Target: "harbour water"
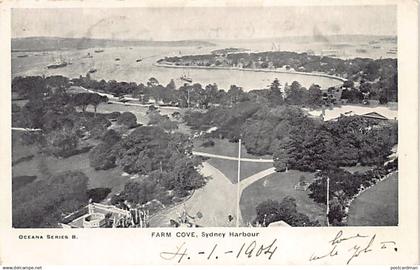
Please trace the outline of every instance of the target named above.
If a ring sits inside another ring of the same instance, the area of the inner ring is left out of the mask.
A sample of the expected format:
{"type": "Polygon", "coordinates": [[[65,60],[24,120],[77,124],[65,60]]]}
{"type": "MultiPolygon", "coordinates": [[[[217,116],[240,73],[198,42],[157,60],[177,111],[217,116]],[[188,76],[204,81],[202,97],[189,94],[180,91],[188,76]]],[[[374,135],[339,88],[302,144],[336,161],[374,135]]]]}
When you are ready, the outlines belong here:
{"type": "MultiPolygon", "coordinates": [[[[216,49],[230,47],[246,48],[255,51],[268,51],[271,43],[265,42],[258,43],[220,43],[215,46],[207,47],[131,47],[106,48],[96,48],[80,50],[70,50],[39,52],[25,52],[28,57],[17,57],[23,53],[12,53],[12,77],[34,75],[62,75],[72,78],[84,76],[91,70],[96,69],[97,71],[90,74],[91,78],[101,80],[112,80],[141,83],[146,83],[149,78],[154,77],[164,86],[173,78],[177,87],[186,83],[179,78],[184,75],[191,78],[194,83],[199,83],[204,86],[208,84],[216,83],[220,89],[228,90],[231,85],[241,86],[246,91],[265,88],[277,77],[282,85],[296,81],[307,88],[312,84],[318,84],[323,88],[334,86],[342,82],[333,78],[322,77],[293,73],[259,72],[240,70],[215,70],[182,68],[178,69],[155,66],[156,61],[167,56],[178,56],[194,54],[207,54],[216,49]],[[72,63],[64,67],[55,69],[46,69],[57,58],[62,58],[72,63]],[[96,53],[95,50],[103,49],[103,52],[96,53]]],[[[282,50],[301,52],[307,51],[309,47],[317,49],[313,53],[322,53],[321,46],[317,41],[311,44],[296,42],[292,43],[282,43],[282,50]]],[[[377,58],[377,50],[370,49],[370,55],[359,55],[359,57],[368,57],[377,58]]],[[[363,45],[351,45],[352,50],[363,45]]],[[[348,54],[337,55],[337,57],[346,57],[348,54]]],[[[350,55],[354,58],[358,55],[350,55]]]]}

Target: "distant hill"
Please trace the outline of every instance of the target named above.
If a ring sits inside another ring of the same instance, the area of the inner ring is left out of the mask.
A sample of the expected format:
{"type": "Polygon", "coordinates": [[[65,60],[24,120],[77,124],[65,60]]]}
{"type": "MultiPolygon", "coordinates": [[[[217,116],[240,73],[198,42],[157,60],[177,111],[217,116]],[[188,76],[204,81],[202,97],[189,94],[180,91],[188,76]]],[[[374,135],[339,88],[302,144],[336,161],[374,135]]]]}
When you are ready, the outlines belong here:
{"type": "Polygon", "coordinates": [[[27,37],[23,38],[13,38],[11,42],[12,52],[25,51],[47,51],[56,50],[77,49],[100,48],[112,47],[143,46],[167,46],[171,47],[204,46],[215,46],[215,44],[207,41],[188,40],[172,41],[160,41],[138,40],[123,40],[101,39],[79,38],[42,37],[27,37]]]}
{"type": "Polygon", "coordinates": [[[397,36],[389,35],[357,35],[351,34],[347,35],[341,34],[343,35],[323,35],[319,32],[317,35],[305,36],[290,36],[276,37],[264,38],[248,39],[226,40],[209,40],[210,42],[214,42],[216,43],[221,41],[226,42],[232,42],[230,41],[240,42],[242,41],[247,43],[252,42],[258,43],[259,42],[282,42],[284,41],[299,42],[303,43],[308,42],[320,42],[331,43],[348,42],[350,41],[355,42],[382,41],[397,43],[397,36]]]}

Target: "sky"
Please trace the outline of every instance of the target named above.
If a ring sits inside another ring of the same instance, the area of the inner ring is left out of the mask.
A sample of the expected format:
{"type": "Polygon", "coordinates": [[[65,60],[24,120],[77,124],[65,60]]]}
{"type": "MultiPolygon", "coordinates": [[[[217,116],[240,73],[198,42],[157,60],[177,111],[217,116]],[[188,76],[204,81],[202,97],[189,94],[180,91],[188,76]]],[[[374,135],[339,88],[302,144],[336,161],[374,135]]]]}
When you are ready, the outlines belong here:
{"type": "Polygon", "coordinates": [[[292,36],[356,34],[365,35],[397,35],[396,6],[347,6],[315,7],[299,7],[240,7],[226,7],[144,8],[82,8],[16,9],[12,9],[12,37],[44,36],[105,38],[126,39],[161,40],[210,39],[244,39],[292,36]]]}

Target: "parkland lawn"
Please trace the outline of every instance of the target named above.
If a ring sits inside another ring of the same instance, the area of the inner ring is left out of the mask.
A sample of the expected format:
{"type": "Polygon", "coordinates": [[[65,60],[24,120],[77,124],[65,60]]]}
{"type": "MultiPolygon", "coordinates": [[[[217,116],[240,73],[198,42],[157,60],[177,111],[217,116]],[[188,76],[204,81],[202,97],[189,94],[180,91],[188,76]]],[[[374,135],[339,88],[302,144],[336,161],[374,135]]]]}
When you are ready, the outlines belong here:
{"type": "MultiPolygon", "coordinates": [[[[215,145],[211,147],[202,147],[203,140],[197,139],[194,143],[194,150],[196,151],[225,156],[233,157],[237,158],[238,154],[238,143],[232,143],[227,140],[216,139],[212,139],[215,143],[215,145]]],[[[237,174],[238,162],[234,160],[228,160],[216,158],[211,158],[205,161],[219,170],[233,183],[237,183],[237,174]]],[[[273,163],[259,163],[248,161],[241,161],[241,180],[242,180],[259,172],[267,169],[273,167],[273,163]]],[[[272,159],[272,156],[267,155],[263,156],[257,156],[247,153],[245,148],[242,144],[241,153],[241,158],[266,159],[272,159]]]]}
{"type": "Polygon", "coordinates": [[[350,206],[347,225],[351,226],[398,226],[398,173],[394,173],[387,178],[361,194],[354,200],[350,206]]]}
{"type": "Polygon", "coordinates": [[[20,132],[13,131],[12,142],[12,159],[15,161],[27,157],[29,157],[23,161],[19,162],[12,167],[14,186],[19,187],[30,181],[27,180],[39,181],[45,178],[45,174],[55,174],[61,172],[72,170],[78,170],[84,173],[89,179],[88,188],[106,187],[112,189],[111,194],[119,192],[123,189],[124,185],[129,181],[129,176],[122,176],[122,171],[119,167],[107,170],[99,170],[97,171],[89,165],[88,153],[77,154],[67,158],[57,158],[50,156],[44,156],[37,153],[36,148],[32,146],[26,146],[19,142],[17,135],[22,133],[20,132]],[[37,179],[32,179],[34,175],[37,179]]]}
{"type": "Polygon", "coordinates": [[[308,195],[310,191],[296,190],[295,185],[299,183],[299,179],[303,175],[308,183],[309,182],[313,181],[314,173],[303,172],[294,170],[289,170],[288,172],[276,173],[267,176],[248,186],[243,192],[241,197],[240,204],[243,222],[246,224],[253,221],[256,216],[256,206],[262,202],[269,199],[276,200],[280,202],[287,196],[295,197],[298,211],[308,216],[310,219],[319,221],[321,225],[326,225],[326,205],[315,203],[308,195]]]}

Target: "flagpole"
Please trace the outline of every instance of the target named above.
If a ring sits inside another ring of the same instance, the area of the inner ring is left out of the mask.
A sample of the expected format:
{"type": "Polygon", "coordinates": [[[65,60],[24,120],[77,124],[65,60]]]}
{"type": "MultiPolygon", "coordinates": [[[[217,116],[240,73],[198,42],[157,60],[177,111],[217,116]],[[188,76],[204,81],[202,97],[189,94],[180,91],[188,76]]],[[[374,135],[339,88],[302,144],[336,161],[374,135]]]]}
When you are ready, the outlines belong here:
{"type": "Polygon", "coordinates": [[[238,165],[237,182],[237,204],[236,223],[236,227],[239,227],[239,223],[240,207],[240,168],[241,150],[241,139],[239,139],[238,156],[238,165]]]}
{"type": "Polygon", "coordinates": [[[328,176],[327,178],[327,195],[326,193],[327,201],[327,208],[326,212],[327,218],[327,226],[331,225],[329,223],[328,213],[329,215],[329,182],[330,180],[328,176]]]}

